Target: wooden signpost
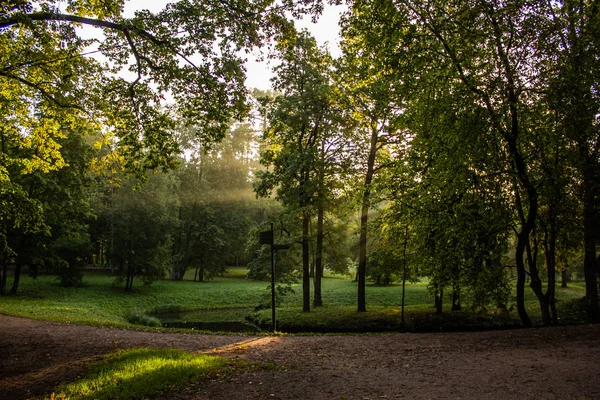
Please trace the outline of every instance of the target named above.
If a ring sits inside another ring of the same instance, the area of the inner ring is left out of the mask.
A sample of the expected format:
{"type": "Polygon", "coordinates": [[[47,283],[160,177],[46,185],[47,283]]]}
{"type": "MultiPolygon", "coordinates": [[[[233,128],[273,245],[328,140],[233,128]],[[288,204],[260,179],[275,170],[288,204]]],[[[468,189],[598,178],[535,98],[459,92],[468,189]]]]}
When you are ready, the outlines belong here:
{"type": "Polygon", "coordinates": [[[272,222],[270,225],[271,229],[267,231],[259,232],[259,244],[266,244],[270,245],[271,249],[271,300],[272,322],[272,329],[275,334],[276,330],[276,325],[275,296],[275,275],[274,252],[277,250],[284,250],[290,247],[287,245],[274,245],[274,225],[272,222]]]}

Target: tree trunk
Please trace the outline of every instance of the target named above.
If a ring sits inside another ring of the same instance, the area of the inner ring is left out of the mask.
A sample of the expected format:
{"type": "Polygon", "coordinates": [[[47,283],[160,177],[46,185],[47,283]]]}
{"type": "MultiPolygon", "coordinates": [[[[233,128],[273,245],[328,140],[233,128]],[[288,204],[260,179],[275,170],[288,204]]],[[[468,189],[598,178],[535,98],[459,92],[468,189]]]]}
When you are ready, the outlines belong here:
{"type": "Polygon", "coordinates": [[[0,294],[5,294],[6,290],[7,277],[8,273],[8,269],[6,261],[2,261],[2,269],[0,272],[0,294]]]}
{"type": "Polygon", "coordinates": [[[562,270],[561,273],[561,288],[567,288],[568,286],[568,273],[565,266],[562,270]]]}
{"type": "MultiPolygon", "coordinates": [[[[517,210],[521,220],[521,229],[517,234],[517,244],[515,254],[515,261],[517,272],[516,294],[517,308],[518,314],[524,327],[531,327],[531,321],[526,311],[524,298],[526,277],[525,260],[524,261],[525,251],[529,245],[529,237],[535,225],[535,218],[531,221],[531,208],[527,220],[525,217],[519,194],[519,189],[515,184],[516,202],[517,210]]],[[[537,211],[537,196],[534,203],[535,204],[535,208],[537,211]]]]}
{"type": "Polygon", "coordinates": [[[556,288],[556,220],[553,210],[549,210],[551,214],[549,222],[549,225],[546,230],[545,235],[544,248],[546,257],[547,277],[546,303],[550,309],[550,323],[554,325],[558,325],[558,320],[556,306],[556,295],[555,297],[556,288]]]}
{"type": "Polygon", "coordinates": [[[357,310],[360,312],[366,312],[366,294],[365,290],[366,282],[366,268],[367,246],[367,229],[369,205],[370,189],[374,173],[375,160],[376,156],[379,133],[376,127],[372,127],[370,142],[370,149],[367,164],[367,169],[361,209],[360,228],[359,251],[359,259],[357,275],[358,281],[358,305],[357,310]]]}
{"type": "Polygon", "coordinates": [[[15,266],[15,268],[12,287],[10,291],[10,294],[16,294],[18,289],[22,267],[22,263],[21,262],[17,262],[15,266]]]}
{"type": "Polygon", "coordinates": [[[537,261],[539,248],[539,244],[537,240],[536,232],[534,231],[532,235],[534,243],[533,249],[532,251],[530,242],[528,241],[526,246],[528,263],[530,276],[530,286],[537,298],[539,302],[543,325],[548,327],[550,324],[550,314],[549,305],[546,298],[546,294],[544,294],[542,281],[539,275],[539,271],[537,267],[537,261]]]}
{"type": "Polygon", "coordinates": [[[436,283],[435,298],[435,302],[436,314],[442,314],[443,310],[443,297],[444,293],[443,286],[438,286],[436,283]]]}
{"type": "Polygon", "coordinates": [[[459,311],[462,309],[461,302],[460,290],[460,286],[461,285],[457,284],[453,286],[452,299],[452,306],[451,310],[454,311],[459,311]]]}
{"type": "Polygon", "coordinates": [[[133,287],[133,282],[134,274],[132,269],[130,263],[128,263],[127,268],[126,288],[126,291],[131,292],[133,287]]]}
{"type": "Polygon", "coordinates": [[[403,331],[405,327],[405,287],[407,276],[407,266],[406,255],[407,251],[408,233],[408,226],[405,232],[405,237],[403,249],[403,263],[402,286],[401,310],[401,325],[403,331]]]}
{"type": "MultiPolygon", "coordinates": [[[[314,307],[319,307],[323,306],[322,295],[323,258],[324,218],[324,201],[322,197],[323,193],[320,189],[318,204],[317,226],[316,249],[315,270],[314,283],[314,307]]],[[[321,188],[322,182],[322,174],[321,172],[319,185],[321,188]]]]}
{"type": "Polygon", "coordinates": [[[309,230],[310,216],[308,211],[303,211],[302,229],[303,229],[302,239],[303,269],[303,312],[310,312],[310,283],[309,248],[309,230]]]}

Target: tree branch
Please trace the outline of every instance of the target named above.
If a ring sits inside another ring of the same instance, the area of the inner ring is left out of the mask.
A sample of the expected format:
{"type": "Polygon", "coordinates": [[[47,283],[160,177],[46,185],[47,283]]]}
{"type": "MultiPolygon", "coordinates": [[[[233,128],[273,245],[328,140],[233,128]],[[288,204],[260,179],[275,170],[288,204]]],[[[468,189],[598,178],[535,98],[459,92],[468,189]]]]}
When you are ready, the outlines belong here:
{"type": "Polygon", "coordinates": [[[72,104],[64,104],[38,84],[36,84],[21,77],[10,73],[5,73],[2,71],[0,71],[0,76],[15,80],[29,87],[38,91],[42,96],[56,105],[61,108],[71,108],[86,112],[83,108],[72,104]]]}

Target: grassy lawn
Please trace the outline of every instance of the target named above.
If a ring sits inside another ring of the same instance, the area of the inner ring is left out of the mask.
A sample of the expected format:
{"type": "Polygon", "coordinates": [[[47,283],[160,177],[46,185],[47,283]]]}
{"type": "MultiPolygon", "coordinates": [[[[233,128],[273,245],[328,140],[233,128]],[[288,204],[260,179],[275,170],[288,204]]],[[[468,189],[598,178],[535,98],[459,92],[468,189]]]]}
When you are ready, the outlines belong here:
{"type": "Polygon", "coordinates": [[[106,355],[103,360],[93,363],[87,367],[86,372],[77,381],[59,386],[50,398],[69,400],[102,400],[119,399],[123,400],[144,398],[168,390],[176,389],[190,383],[230,369],[234,362],[223,358],[196,354],[180,350],[170,349],[129,349],[106,355]]]}
{"type": "MultiPolygon", "coordinates": [[[[84,278],[85,287],[65,288],[59,285],[55,277],[44,275],[35,279],[23,276],[18,296],[0,296],[0,313],[37,319],[105,326],[134,327],[133,323],[145,325],[158,325],[160,321],[152,319],[152,312],[199,311],[185,317],[207,322],[232,321],[242,322],[248,317],[267,330],[270,324],[270,310],[251,312],[255,307],[266,302],[269,297],[268,282],[258,282],[245,279],[245,268],[231,268],[226,276],[202,283],[185,280],[181,282],[159,281],[147,286],[138,280],[132,293],[125,292],[122,285],[115,287],[113,277],[97,274],[87,274],[84,278]]],[[[279,327],[287,331],[311,331],[315,332],[336,331],[368,331],[397,330],[400,326],[401,285],[381,286],[367,285],[367,313],[356,313],[356,284],[346,277],[328,276],[323,280],[323,299],[325,306],[310,313],[302,313],[301,285],[294,285],[294,293],[288,294],[278,307],[279,327]]],[[[429,294],[426,283],[413,283],[406,286],[406,317],[415,330],[439,330],[440,325],[451,329],[464,327],[485,328],[517,325],[518,321],[514,307],[510,307],[508,313],[451,313],[449,292],[445,300],[443,316],[433,316],[433,297],[429,294]]],[[[557,288],[559,316],[566,323],[579,322],[584,317],[578,302],[584,295],[584,286],[571,283],[568,289],[557,288]]],[[[527,289],[527,309],[535,323],[540,317],[537,301],[531,290],[527,289]]]]}

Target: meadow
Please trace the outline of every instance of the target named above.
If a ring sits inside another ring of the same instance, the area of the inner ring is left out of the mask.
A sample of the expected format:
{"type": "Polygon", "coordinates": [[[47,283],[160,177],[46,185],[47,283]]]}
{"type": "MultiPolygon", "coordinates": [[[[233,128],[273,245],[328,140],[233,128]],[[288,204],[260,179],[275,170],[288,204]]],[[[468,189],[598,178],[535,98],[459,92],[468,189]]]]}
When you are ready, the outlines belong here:
{"type": "MultiPolygon", "coordinates": [[[[269,282],[246,280],[244,268],[230,268],[227,274],[206,282],[194,282],[188,279],[178,282],[162,280],[146,286],[139,280],[130,294],[120,285],[115,285],[113,276],[89,272],[84,278],[84,286],[67,288],[61,286],[53,275],[41,275],[35,279],[23,276],[19,295],[0,297],[0,314],[43,320],[102,326],[149,329],[163,329],[157,317],[175,320],[179,318],[209,322],[252,322],[264,331],[270,330],[270,309],[266,308],[269,297],[269,282]]],[[[406,325],[400,325],[402,287],[398,284],[387,286],[367,285],[367,313],[356,313],[356,284],[346,276],[327,275],[323,282],[323,307],[315,308],[309,313],[303,313],[301,307],[301,289],[299,285],[292,285],[293,292],[280,299],[277,310],[278,330],[286,332],[369,332],[407,330],[414,331],[467,330],[512,327],[520,325],[514,306],[502,311],[493,309],[450,312],[450,298],[445,299],[444,314],[435,315],[433,296],[428,291],[426,282],[407,283],[405,301],[406,325]]],[[[584,295],[584,286],[571,283],[567,289],[557,288],[558,309],[562,324],[582,322],[584,318],[580,300],[584,295]]],[[[540,321],[537,302],[532,292],[527,289],[527,309],[535,323],[540,321]]]]}

